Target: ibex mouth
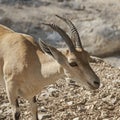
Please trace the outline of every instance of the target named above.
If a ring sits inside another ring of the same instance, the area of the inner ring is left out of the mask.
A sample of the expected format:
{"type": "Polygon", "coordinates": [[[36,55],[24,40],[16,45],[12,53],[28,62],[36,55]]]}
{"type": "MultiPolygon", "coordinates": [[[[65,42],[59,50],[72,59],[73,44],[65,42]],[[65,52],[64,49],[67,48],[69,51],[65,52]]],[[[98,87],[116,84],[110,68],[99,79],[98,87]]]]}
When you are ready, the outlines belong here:
{"type": "Polygon", "coordinates": [[[91,83],[87,82],[87,84],[88,84],[90,89],[94,89],[92,90],[98,89],[98,87],[93,86],[91,83]]]}

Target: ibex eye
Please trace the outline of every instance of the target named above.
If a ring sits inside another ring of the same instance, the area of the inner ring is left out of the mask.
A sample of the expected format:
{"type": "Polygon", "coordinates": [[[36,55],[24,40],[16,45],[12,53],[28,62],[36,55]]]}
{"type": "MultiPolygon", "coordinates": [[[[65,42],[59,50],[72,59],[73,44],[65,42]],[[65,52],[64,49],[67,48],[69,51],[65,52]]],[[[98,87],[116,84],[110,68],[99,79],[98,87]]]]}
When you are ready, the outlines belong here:
{"type": "Polygon", "coordinates": [[[78,66],[76,62],[72,62],[68,64],[71,66],[74,67],[78,66]]]}

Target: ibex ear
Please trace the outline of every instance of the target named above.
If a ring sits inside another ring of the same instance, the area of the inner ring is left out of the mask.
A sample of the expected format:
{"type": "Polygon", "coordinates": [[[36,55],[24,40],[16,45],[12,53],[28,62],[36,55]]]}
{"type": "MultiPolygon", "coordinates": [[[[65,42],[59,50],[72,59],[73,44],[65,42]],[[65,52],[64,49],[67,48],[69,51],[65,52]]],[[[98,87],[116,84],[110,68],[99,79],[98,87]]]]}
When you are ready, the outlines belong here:
{"type": "Polygon", "coordinates": [[[48,53],[46,54],[53,56],[47,44],[41,40],[39,38],[39,43],[40,47],[44,53],[48,53]]]}
{"type": "Polygon", "coordinates": [[[46,44],[46,43],[41,40],[40,39],[39,44],[40,46],[43,51],[53,57],[57,62],[65,67],[67,64],[68,66],[67,58],[59,51],[55,48],[46,44]]]}

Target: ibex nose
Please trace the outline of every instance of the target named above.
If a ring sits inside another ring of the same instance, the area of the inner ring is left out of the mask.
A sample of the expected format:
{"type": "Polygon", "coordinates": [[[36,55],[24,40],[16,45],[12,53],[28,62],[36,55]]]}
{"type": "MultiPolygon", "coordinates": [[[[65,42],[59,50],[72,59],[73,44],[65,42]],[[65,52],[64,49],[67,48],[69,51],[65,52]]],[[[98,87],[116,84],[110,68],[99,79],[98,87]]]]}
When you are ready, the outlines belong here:
{"type": "Polygon", "coordinates": [[[94,81],[94,84],[96,88],[99,88],[100,84],[100,83],[99,79],[98,81],[94,81]]]}

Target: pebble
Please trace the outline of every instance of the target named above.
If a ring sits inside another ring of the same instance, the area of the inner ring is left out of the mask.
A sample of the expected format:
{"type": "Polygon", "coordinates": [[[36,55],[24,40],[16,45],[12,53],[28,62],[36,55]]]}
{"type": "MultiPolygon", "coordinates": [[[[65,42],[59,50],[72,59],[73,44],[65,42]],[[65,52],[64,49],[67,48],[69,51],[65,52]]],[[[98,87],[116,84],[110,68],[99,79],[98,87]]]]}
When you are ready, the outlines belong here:
{"type": "Polygon", "coordinates": [[[66,103],[69,105],[70,107],[73,103],[73,101],[70,101],[66,103]]]}
{"type": "Polygon", "coordinates": [[[77,118],[73,118],[73,120],[80,120],[79,117],[75,117],[77,118]]]}
{"type": "Polygon", "coordinates": [[[2,114],[2,112],[4,111],[0,110],[0,114],[2,114]]]}
{"type": "Polygon", "coordinates": [[[48,114],[39,113],[38,116],[39,120],[43,120],[49,118],[51,118],[51,116],[52,115],[48,114]]]}

